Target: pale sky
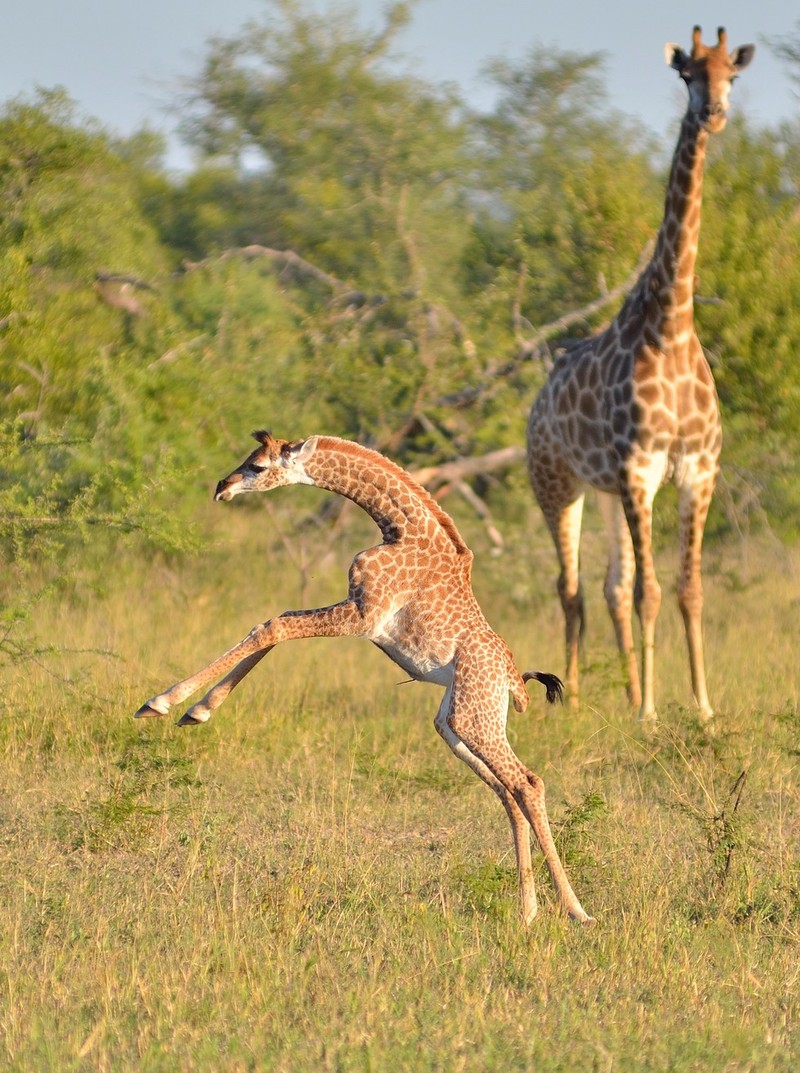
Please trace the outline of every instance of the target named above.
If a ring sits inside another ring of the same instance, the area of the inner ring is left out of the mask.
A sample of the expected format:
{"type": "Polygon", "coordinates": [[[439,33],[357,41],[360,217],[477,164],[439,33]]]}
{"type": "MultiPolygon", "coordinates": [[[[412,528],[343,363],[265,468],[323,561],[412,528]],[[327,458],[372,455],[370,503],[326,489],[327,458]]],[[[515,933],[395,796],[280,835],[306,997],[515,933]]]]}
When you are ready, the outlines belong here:
{"type": "MultiPolygon", "coordinates": [[[[480,73],[487,60],[502,56],[519,59],[534,45],[581,52],[604,51],[611,106],[641,119],[648,132],[664,139],[667,153],[685,102],[685,90],[663,61],[663,43],[671,40],[689,49],[692,25],[699,22],[707,40],[715,41],[717,25],[727,26],[730,48],[754,42],[757,57],[734,87],[733,106],[761,126],[800,115],[800,102],[784,67],[764,40],[796,33],[800,19],[787,0],[727,0],[722,4],[696,0],[561,0],[556,4],[533,0],[417,0],[411,24],[398,40],[413,71],[428,80],[456,82],[473,106],[490,107],[492,91],[480,73]]],[[[176,101],[181,79],[197,72],[209,37],[235,35],[247,21],[269,10],[268,0],[138,0],[134,3],[111,0],[20,0],[5,6],[1,41],[0,102],[43,87],[64,86],[85,116],[91,116],[116,133],[128,135],[144,124],[170,134],[176,122],[168,107],[176,101]]],[[[384,0],[355,0],[365,28],[377,28],[386,5],[384,0]]],[[[189,158],[173,138],[168,160],[172,166],[188,166],[189,158]]],[[[327,0],[315,0],[314,6],[323,13],[327,0]]]]}

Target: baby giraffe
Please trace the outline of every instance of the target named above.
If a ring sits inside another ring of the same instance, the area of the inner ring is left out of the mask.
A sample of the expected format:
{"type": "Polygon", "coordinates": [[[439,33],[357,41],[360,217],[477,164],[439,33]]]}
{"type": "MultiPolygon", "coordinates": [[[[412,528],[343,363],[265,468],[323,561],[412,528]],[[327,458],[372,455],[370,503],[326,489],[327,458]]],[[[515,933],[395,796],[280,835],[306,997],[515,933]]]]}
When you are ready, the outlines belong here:
{"type": "Polygon", "coordinates": [[[449,746],[500,798],[510,821],[518,869],[522,916],[528,924],[538,912],[531,859],[529,826],[534,830],[562,906],[571,917],[581,922],[591,922],[572,889],[556,849],[546,812],[543,782],[519,760],[506,738],[508,694],[519,712],[529,705],[525,684],[530,678],[544,683],[550,703],[561,697],[562,683],[554,675],[530,671],[520,676],[508,646],[489,626],[474,595],[471,582],[472,555],[453,522],[432,497],[402,469],[378,453],[348,440],[317,435],[291,443],[261,431],[253,434],[259,445],[236,470],[219,482],[214,499],[226,501],[243,492],[266,491],[288,484],[313,485],[348,497],[368,513],[382,530],[383,542],[356,555],[350,567],[347,599],[322,609],[289,611],[254,627],[239,644],[195,674],[149,700],[135,716],[163,716],[209,683],[223,677],[179,719],[178,726],[206,722],[240,680],[280,641],[311,637],[360,636],[372,641],[413,679],[446,687],[434,725],[449,746]]]}

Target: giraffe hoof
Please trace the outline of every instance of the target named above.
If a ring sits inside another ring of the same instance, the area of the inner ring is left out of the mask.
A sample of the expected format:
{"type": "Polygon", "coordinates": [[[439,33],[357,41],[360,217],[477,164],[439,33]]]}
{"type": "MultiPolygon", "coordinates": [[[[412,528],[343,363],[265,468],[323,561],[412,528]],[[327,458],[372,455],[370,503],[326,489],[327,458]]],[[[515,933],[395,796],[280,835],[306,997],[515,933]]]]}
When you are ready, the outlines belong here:
{"type": "Polygon", "coordinates": [[[597,923],[596,919],[585,912],[581,907],[575,910],[568,910],[568,914],[571,919],[572,920],[584,927],[593,927],[597,923]]]}
{"type": "Polygon", "coordinates": [[[177,726],[182,726],[199,725],[209,720],[212,712],[200,704],[194,704],[176,723],[177,726]]]}
{"type": "Polygon", "coordinates": [[[163,711],[158,708],[151,700],[140,707],[134,714],[134,718],[162,717],[168,714],[167,710],[163,711]]]}

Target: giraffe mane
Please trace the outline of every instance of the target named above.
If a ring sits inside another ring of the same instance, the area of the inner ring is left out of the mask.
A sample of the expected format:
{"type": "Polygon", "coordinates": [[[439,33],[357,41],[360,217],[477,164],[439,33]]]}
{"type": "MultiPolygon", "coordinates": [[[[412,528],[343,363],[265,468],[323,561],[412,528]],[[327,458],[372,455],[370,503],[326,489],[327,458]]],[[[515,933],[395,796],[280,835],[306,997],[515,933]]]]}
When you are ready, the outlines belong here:
{"type": "Polygon", "coordinates": [[[335,446],[340,450],[351,455],[377,459],[397,477],[409,491],[416,495],[437,520],[460,555],[472,557],[472,553],[461,536],[454,522],[428,490],[420,484],[404,469],[392,460],[376,451],[357,442],[330,436],[320,436],[321,446],[335,446]]]}

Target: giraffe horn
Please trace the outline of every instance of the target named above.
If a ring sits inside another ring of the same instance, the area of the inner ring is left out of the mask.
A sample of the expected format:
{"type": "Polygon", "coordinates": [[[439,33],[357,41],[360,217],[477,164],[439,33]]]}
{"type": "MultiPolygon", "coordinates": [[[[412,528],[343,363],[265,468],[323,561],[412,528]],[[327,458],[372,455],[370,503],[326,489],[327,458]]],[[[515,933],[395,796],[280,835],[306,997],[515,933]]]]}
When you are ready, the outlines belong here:
{"type": "Polygon", "coordinates": [[[546,699],[548,703],[553,704],[557,701],[563,702],[563,683],[556,675],[545,672],[531,671],[527,671],[522,674],[523,682],[527,683],[530,680],[536,680],[542,683],[546,689],[546,699]]]}
{"type": "Polygon", "coordinates": [[[718,45],[721,47],[727,48],[727,33],[725,27],[718,27],[718,45]]]}
{"type": "Polygon", "coordinates": [[[700,25],[695,25],[693,29],[692,40],[692,53],[693,57],[696,57],[703,47],[702,40],[702,31],[700,25]]]}

